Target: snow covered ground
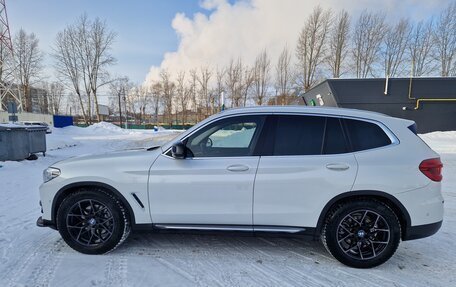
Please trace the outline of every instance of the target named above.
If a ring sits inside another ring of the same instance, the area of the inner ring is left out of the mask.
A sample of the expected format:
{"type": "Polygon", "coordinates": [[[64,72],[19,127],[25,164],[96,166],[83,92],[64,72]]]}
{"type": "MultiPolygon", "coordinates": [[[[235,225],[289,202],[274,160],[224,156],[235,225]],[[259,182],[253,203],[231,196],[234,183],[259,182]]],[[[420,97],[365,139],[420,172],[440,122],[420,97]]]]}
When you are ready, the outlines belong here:
{"type": "Polygon", "coordinates": [[[104,122],[87,128],[72,127],[56,130],[48,136],[48,151],[46,156],[34,161],[10,162],[0,162],[0,264],[0,286],[456,286],[456,220],[456,132],[434,133],[423,135],[423,139],[441,155],[444,166],[443,190],[446,203],[445,218],[442,229],[435,236],[421,240],[402,242],[398,250],[391,260],[379,267],[367,270],[354,269],[343,266],[330,256],[318,242],[309,242],[296,238],[268,237],[253,237],[237,235],[206,235],[133,233],[123,245],[110,254],[99,256],[82,255],[72,250],[64,243],[56,230],[35,227],[36,218],[40,215],[38,204],[38,187],[42,180],[42,170],[56,161],[80,154],[107,152],[120,149],[154,145],[174,137],[176,132],[162,131],[125,131],[104,122]]]}

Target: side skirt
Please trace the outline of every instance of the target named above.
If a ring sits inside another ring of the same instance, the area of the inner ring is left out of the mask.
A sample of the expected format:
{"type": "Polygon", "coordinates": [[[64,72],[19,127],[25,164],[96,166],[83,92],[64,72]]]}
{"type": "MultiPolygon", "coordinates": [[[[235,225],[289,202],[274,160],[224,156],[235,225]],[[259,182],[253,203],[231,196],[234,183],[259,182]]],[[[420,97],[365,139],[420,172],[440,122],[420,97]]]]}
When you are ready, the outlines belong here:
{"type": "Polygon", "coordinates": [[[262,226],[240,225],[220,225],[188,224],[135,224],[133,230],[137,231],[147,231],[181,233],[202,233],[206,234],[209,233],[213,234],[220,233],[227,233],[248,234],[265,236],[272,235],[283,236],[287,235],[292,236],[306,236],[315,237],[316,228],[312,227],[301,227],[279,226],[262,226]]]}

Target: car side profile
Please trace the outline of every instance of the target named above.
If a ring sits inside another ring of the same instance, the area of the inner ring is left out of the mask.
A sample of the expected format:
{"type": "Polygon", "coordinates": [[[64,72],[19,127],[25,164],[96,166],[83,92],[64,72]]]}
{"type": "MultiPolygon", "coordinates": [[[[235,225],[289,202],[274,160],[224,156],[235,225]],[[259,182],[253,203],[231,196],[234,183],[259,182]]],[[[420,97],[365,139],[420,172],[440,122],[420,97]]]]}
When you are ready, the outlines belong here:
{"type": "Polygon", "coordinates": [[[326,248],[337,260],[351,267],[368,268],[382,264],[394,254],[401,240],[410,240],[429,236],[439,231],[443,218],[443,198],[441,193],[442,167],[439,156],[416,135],[415,122],[371,112],[336,108],[292,106],[285,107],[269,106],[226,110],[203,121],[162,146],[146,149],[72,158],[54,164],[44,171],[44,182],[40,188],[42,215],[36,224],[57,229],[67,244],[77,251],[88,254],[101,254],[113,250],[127,238],[130,230],[146,229],[155,230],[193,230],[242,231],[258,233],[278,233],[309,236],[314,239],[320,239],[326,248]]]}

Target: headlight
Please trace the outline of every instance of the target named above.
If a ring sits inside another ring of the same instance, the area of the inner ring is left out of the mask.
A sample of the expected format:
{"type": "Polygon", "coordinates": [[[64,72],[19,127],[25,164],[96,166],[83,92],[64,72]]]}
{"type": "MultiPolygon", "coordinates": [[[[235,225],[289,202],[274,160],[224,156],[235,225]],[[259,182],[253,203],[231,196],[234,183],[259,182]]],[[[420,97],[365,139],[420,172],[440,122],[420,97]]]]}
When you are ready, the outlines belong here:
{"type": "Polygon", "coordinates": [[[61,173],[61,171],[59,169],[50,167],[43,171],[43,181],[46,182],[47,182],[54,178],[58,177],[61,173]]]}

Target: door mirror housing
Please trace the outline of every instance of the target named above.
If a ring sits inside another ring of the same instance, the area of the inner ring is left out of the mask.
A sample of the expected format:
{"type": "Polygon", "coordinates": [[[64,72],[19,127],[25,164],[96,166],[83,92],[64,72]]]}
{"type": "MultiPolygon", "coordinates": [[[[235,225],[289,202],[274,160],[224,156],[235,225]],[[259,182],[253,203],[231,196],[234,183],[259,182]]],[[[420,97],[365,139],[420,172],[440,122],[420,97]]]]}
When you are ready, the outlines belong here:
{"type": "Polygon", "coordinates": [[[181,142],[178,142],[174,143],[171,149],[171,154],[173,158],[178,159],[185,159],[186,157],[186,151],[187,149],[185,145],[181,142]]]}

